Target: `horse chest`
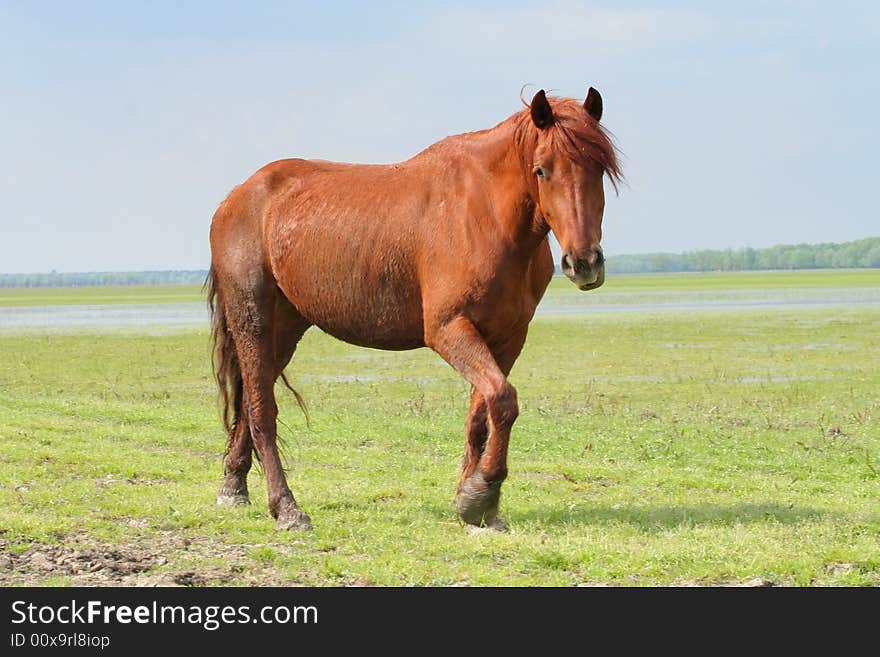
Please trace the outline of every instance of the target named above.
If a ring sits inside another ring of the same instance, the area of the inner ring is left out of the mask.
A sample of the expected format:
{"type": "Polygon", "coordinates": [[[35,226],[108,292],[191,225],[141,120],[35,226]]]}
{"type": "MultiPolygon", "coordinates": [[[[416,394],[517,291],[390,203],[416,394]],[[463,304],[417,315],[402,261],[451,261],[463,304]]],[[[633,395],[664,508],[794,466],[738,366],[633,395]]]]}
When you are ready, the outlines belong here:
{"type": "Polygon", "coordinates": [[[502,293],[495,292],[482,299],[472,301],[466,309],[465,313],[488,341],[492,342],[522,328],[529,323],[534,313],[535,305],[530,299],[522,294],[521,288],[506,290],[502,293]]]}

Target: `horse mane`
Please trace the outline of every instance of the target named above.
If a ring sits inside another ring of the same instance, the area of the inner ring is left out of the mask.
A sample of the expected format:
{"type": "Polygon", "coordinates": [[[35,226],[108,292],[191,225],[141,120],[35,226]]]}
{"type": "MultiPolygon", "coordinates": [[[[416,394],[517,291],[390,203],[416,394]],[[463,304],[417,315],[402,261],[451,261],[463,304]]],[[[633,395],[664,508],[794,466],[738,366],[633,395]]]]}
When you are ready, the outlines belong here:
{"type": "MultiPolygon", "coordinates": [[[[619,159],[619,153],[611,133],[589,114],[581,103],[574,99],[547,96],[553,113],[553,122],[548,128],[553,149],[561,153],[574,162],[584,166],[599,166],[608,177],[616,193],[624,178],[619,159]]],[[[528,104],[523,100],[527,107],[516,115],[516,137],[526,170],[531,170],[533,163],[531,159],[537,144],[538,130],[531,118],[528,104]]]]}

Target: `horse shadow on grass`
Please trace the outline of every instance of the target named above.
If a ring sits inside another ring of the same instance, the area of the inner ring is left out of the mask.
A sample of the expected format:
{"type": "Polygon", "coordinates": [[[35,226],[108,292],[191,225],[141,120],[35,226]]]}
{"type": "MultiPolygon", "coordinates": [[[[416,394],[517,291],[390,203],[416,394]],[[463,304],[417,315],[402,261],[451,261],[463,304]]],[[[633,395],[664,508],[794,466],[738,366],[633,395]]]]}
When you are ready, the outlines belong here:
{"type": "MultiPolygon", "coordinates": [[[[502,516],[511,527],[555,526],[559,527],[574,526],[630,525],[646,533],[657,533],[674,529],[701,526],[729,526],[756,524],[772,524],[793,525],[836,516],[841,514],[813,508],[770,502],[741,502],[728,505],[718,504],[696,504],[672,506],[654,506],[611,504],[607,505],[579,506],[572,509],[552,507],[518,509],[512,506],[502,506],[502,516]]],[[[450,509],[431,509],[436,515],[449,517],[450,509]]]]}
{"type": "Polygon", "coordinates": [[[761,503],[741,502],[729,505],[709,504],[698,504],[674,506],[608,505],[579,506],[573,509],[545,508],[519,511],[511,509],[508,513],[509,522],[514,523],[548,525],[599,525],[622,524],[634,526],[645,532],[652,533],[677,528],[708,525],[731,526],[746,524],[798,524],[820,518],[828,514],[813,508],[767,502],[761,503]]]}

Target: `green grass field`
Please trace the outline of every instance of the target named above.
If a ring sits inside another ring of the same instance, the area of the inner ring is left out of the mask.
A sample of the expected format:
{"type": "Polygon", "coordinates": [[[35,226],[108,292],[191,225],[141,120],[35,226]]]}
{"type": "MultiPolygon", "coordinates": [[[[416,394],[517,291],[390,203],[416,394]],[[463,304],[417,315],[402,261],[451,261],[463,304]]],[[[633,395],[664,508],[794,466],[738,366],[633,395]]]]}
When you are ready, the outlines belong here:
{"type": "MultiPolygon", "coordinates": [[[[393,354],[351,347],[315,331],[306,335],[287,373],[309,402],[312,421],[308,428],[290,394],[278,388],[291,487],[316,527],[309,533],[277,533],[267,512],[265,484],[258,472],[251,473],[252,507],[229,509],[212,504],[221,480],[223,441],[210,371],[208,332],[3,333],[0,341],[0,584],[112,584],[116,583],[370,585],[702,585],[757,583],[783,585],[880,585],[880,307],[842,307],[823,309],[673,313],[578,314],[534,319],[527,345],[511,377],[519,392],[521,415],[513,430],[502,508],[511,533],[469,535],[454,517],[452,498],[462,446],[469,387],[429,350],[393,354]]],[[[621,277],[607,281],[607,291],[879,286],[876,272],[817,272],[621,277]]],[[[87,291],[88,303],[165,299],[198,300],[197,288],[97,289],[87,291]]],[[[0,303],[51,303],[46,298],[85,298],[71,291],[2,291],[0,303]]],[[[550,294],[576,294],[565,281],[554,281],[550,294]]]]}

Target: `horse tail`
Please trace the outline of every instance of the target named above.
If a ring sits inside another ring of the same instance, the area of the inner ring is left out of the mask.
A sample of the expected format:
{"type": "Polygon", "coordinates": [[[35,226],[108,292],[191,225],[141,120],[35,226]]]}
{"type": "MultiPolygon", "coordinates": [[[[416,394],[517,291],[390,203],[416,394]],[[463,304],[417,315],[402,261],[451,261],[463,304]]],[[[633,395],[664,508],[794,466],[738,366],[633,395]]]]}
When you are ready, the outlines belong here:
{"type": "Polygon", "coordinates": [[[222,291],[217,280],[213,264],[208,273],[204,286],[207,291],[207,299],[211,317],[213,351],[212,364],[214,377],[218,385],[224,426],[227,432],[226,452],[230,448],[242,413],[243,381],[238,356],[232,336],[227,325],[226,311],[222,291]]]}
{"type": "Polygon", "coordinates": [[[306,425],[310,427],[310,416],[308,408],[304,398],[297,390],[293,388],[286,376],[286,374],[282,371],[280,375],[284,385],[292,392],[300,409],[304,414],[306,425]]]}

